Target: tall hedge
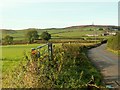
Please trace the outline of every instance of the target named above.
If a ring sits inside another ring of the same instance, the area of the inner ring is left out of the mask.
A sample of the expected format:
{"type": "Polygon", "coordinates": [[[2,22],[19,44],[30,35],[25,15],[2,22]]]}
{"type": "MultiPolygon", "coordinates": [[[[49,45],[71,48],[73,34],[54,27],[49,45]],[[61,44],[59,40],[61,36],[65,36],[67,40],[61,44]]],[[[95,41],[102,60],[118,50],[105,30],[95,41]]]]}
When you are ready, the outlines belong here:
{"type": "Polygon", "coordinates": [[[114,36],[112,36],[112,37],[108,39],[107,46],[109,48],[115,50],[120,50],[120,32],[119,32],[114,36]]]}

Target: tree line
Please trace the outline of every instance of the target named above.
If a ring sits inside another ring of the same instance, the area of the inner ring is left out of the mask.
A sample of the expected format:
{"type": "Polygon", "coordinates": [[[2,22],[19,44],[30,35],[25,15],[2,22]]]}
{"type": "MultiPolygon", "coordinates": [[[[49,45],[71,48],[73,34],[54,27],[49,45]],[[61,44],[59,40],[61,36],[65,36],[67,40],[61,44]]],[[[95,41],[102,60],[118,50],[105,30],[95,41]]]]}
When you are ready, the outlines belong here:
{"type": "MultiPolygon", "coordinates": [[[[40,37],[42,40],[49,41],[50,38],[51,40],[51,34],[50,34],[46,31],[42,32],[42,34],[40,36],[36,30],[29,30],[25,35],[25,39],[26,39],[28,43],[33,43],[34,41],[39,39],[40,37]]],[[[10,44],[8,45],[13,44],[14,37],[9,35],[6,35],[4,38],[4,43],[6,44],[10,44]]]]}

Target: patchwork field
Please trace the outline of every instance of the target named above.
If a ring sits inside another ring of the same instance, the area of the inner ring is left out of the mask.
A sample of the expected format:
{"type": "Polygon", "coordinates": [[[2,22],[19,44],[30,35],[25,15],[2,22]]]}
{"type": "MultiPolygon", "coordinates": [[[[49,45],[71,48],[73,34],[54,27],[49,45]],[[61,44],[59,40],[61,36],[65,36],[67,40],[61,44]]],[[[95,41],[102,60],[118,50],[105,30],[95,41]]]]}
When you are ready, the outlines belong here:
{"type": "MultiPolygon", "coordinates": [[[[62,39],[67,38],[65,39],[70,38],[75,38],[73,39],[77,38],[86,37],[87,38],[86,34],[98,34],[99,36],[97,37],[101,38],[103,37],[106,38],[106,37],[103,36],[101,37],[102,32],[103,34],[105,29],[106,31],[107,29],[107,27],[103,27],[104,30],[100,30],[98,29],[101,27],[97,26],[99,27],[87,26],[89,27],[77,27],[63,28],[53,29],[55,28],[51,29],[34,29],[37,30],[39,35],[41,35],[42,32],[46,31],[51,34],[53,40],[54,39],[58,38],[62,39]]],[[[25,35],[28,30],[33,30],[31,29],[27,29],[23,30],[3,30],[2,33],[2,38],[4,38],[6,34],[7,35],[13,36],[15,41],[18,40],[25,40],[25,35]]]]}

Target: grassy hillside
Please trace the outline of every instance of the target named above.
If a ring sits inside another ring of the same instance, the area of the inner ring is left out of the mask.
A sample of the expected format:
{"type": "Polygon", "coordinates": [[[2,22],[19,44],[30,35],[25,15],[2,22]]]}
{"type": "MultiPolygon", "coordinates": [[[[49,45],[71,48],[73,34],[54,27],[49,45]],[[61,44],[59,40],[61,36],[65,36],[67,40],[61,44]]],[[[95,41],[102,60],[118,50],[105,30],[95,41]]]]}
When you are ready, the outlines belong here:
{"type": "Polygon", "coordinates": [[[6,35],[10,35],[13,36],[15,41],[18,40],[25,40],[25,34],[27,31],[32,29],[32,30],[34,29],[38,31],[38,32],[40,36],[43,31],[48,31],[48,34],[49,32],[52,36],[52,39],[61,38],[59,39],[64,38],[78,38],[85,37],[87,33],[88,34],[95,34],[95,33],[99,35],[99,37],[101,37],[100,35],[110,28],[114,26],[95,26],[89,25],[87,26],[75,26],[63,28],[57,28],[43,29],[39,29],[31,28],[23,30],[2,30],[2,37],[3,39],[6,35]],[[104,30],[99,30],[101,28],[104,30]]]}

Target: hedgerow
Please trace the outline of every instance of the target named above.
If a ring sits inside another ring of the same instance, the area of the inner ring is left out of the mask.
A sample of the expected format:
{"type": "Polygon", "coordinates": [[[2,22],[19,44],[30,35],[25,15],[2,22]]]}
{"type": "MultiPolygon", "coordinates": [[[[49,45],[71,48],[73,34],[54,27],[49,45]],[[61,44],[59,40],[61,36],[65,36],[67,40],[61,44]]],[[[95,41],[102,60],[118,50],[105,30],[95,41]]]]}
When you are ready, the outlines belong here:
{"type": "Polygon", "coordinates": [[[27,56],[26,54],[24,59],[20,64],[18,68],[17,66],[14,71],[11,73],[3,77],[3,87],[8,88],[87,88],[87,86],[88,82],[94,78],[94,83],[97,87],[98,86],[102,84],[101,81],[102,78],[100,74],[92,65],[88,58],[87,58],[85,53],[86,49],[86,47],[80,45],[72,44],[63,44],[60,46],[54,46],[53,59],[51,60],[48,59],[48,54],[45,54],[39,58],[38,58],[35,56],[27,56]],[[23,61],[25,62],[26,59],[26,63],[23,63],[23,61]]]}

